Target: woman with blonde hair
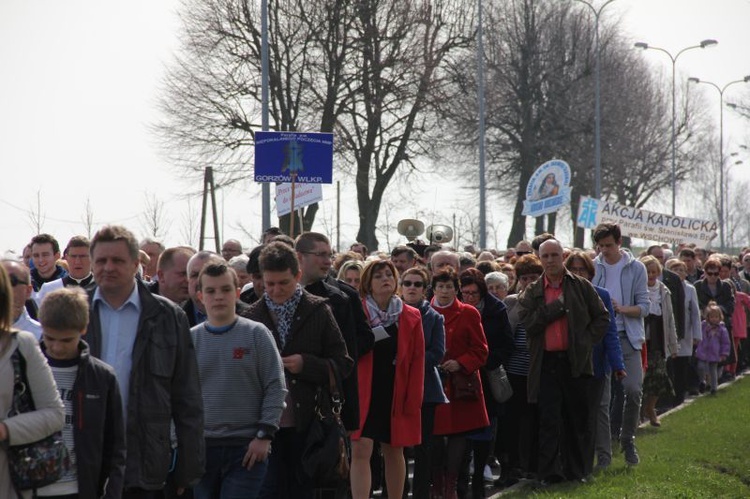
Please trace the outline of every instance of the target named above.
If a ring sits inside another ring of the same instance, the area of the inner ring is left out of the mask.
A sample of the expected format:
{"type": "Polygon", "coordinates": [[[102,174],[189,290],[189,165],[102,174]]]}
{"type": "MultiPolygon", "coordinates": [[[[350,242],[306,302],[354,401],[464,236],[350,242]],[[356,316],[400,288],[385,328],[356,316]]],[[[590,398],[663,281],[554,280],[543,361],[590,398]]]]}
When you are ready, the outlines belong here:
{"type": "Polygon", "coordinates": [[[371,482],[370,460],[375,440],[380,443],[385,465],[385,478],[388,497],[401,498],[407,472],[403,449],[421,443],[421,410],[423,399],[425,344],[420,311],[404,303],[398,295],[398,272],[390,260],[375,260],[364,267],[360,289],[364,309],[375,337],[373,349],[359,358],[357,366],[359,385],[360,428],[352,434],[351,489],[353,499],[369,498],[371,482]]]}
{"type": "MultiPolygon", "coordinates": [[[[12,286],[29,283],[16,276],[10,277],[4,266],[0,266],[0,413],[3,417],[11,411],[13,403],[15,384],[14,355],[16,350],[25,362],[25,376],[28,383],[27,389],[32,394],[35,407],[33,411],[17,414],[0,421],[0,498],[17,498],[10,476],[6,446],[24,445],[41,440],[58,431],[62,430],[65,416],[64,408],[50,369],[33,334],[25,331],[11,330],[12,318],[12,286]]],[[[31,497],[32,491],[22,491],[22,497],[31,497]]]]}

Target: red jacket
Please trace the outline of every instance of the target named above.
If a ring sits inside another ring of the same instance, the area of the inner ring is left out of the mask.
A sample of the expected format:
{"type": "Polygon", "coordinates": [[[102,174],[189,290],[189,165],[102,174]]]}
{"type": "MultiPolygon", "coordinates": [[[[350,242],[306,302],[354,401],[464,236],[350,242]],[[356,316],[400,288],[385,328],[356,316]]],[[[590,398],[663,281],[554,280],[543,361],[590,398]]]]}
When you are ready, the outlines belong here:
{"type": "MultiPolygon", "coordinates": [[[[421,443],[421,410],[424,386],[424,364],[425,348],[421,314],[416,308],[404,304],[398,323],[398,328],[395,385],[393,389],[393,398],[391,420],[391,446],[396,447],[414,446],[421,443]]],[[[373,355],[371,351],[358,359],[357,365],[359,381],[358,385],[360,416],[360,429],[354,432],[351,437],[354,441],[359,439],[369,410],[372,386],[373,355]]],[[[367,307],[363,300],[364,309],[367,314],[367,307]]]]}
{"type": "MultiPolygon", "coordinates": [[[[457,298],[448,308],[435,308],[445,317],[446,349],[444,361],[453,359],[458,361],[464,373],[468,374],[477,370],[486,363],[488,352],[488,347],[482,325],[479,311],[472,306],[461,303],[457,298]]],[[[480,380],[480,395],[476,401],[452,400],[450,386],[445,387],[450,403],[438,405],[436,409],[434,435],[446,435],[459,433],[477,429],[488,426],[489,422],[480,380]]]]}

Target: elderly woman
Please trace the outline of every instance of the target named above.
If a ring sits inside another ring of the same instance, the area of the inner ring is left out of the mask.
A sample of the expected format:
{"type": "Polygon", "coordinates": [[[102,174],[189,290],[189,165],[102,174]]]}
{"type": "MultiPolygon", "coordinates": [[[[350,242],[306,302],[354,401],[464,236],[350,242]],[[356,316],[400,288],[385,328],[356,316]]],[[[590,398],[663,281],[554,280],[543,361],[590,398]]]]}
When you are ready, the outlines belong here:
{"type": "Polygon", "coordinates": [[[360,288],[364,309],[376,338],[373,350],[362,356],[358,362],[360,417],[360,429],[352,434],[351,489],[353,499],[369,498],[371,483],[370,461],[374,440],[380,443],[384,459],[386,487],[389,497],[398,498],[402,496],[406,473],[403,448],[421,443],[421,409],[423,400],[425,344],[420,311],[406,304],[398,297],[398,272],[390,260],[371,261],[364,269],[360,288]]]}
{"type": "Polygon", "coordinates": [[[507,275],[501,272],[497,271],[485,275],[485,283],[490,294],[491,294],[500,300],[505,300],[508,294],[509,284],[509,279],[507,275]]]}
{"type": "Polygon", "coordinates": [[[445,374],[446,390],[450,403],[438,406],[436,410],[434,434],[441,437],[441,459],[433,464],[433,495],[440,495],[447,499],[455,499],[457,480],[464,453],[467,433],[490,426],[485,406],[483,391],[478,371],[487,362],[488,348],[479,312],[475,307],[461,302],[457,297],[459,286],[458,276],[452,267],[445,267],[433,275],[431,284],[434,294],[431,304],[434,309],[444,317],[446,334],[446,354],[440,367],[445,374]],[[460,390],[467,378],[474,390],[460,390]]]}
{"type": "Polygon", "coordinates": [[[364,265],[360,260],[351,260],[344,263],[338,272],[337,279],[344,282],[358,291],[360,287],[362,270],[364,265]]]}
{"type": "Polygon", "coordinates": [[[428,274],[423,268],[413,267],[406,270],[401,277],[401,297],[405,303],[418,309],[422,317],[422,323],[425,340],[425,362],[424,395],[421,413],[422,431],[422,443],[414,447],[414,473],[412,491],[412,497],[420,499],[427,499],[429,495],[430,476],[432,453],[432,438],[436,405],[448,403],[443,389],[438,368],[445,354],[445,333],[443,317],[432,308],[426,299],[426,292],[429,282],[428,274]]]}
{"type": "Polygon", "coordinates": [[[678,343],[672,307],[671,294],[667,288],[659,279],[662,274],[662,267],[660,263],[655,257],[648,255],[639,259],[647,269],[647,281],[650,304],[649,313],[645,320],[645,324],[647,355],[647,368],[643,382],[643,414],[648,418],[651,425],[657,427],[661,425],[656,412],[656,404],[660,396],[674,396],[674,391],[666,370],[666,357],[675,358],[678,352],[678,343]]]}
{"type": "MultiPolygon", "coordinates": [[[[12,303],[12,286],[22,284],[14,274],[13,282],[4,267],[0,265],[0,413],[3,418],[0,422],[0,498],[17,498],[10,476],[6,446],[27,444],[41,440],[63,428],[65,415],[64,408],[51,371],[35,337],[27,331],[10,331],[13,320],[12,303]],[[35,410],[6,417],[12,406],[14,394],[14,355],[18,351],[26,366],[27,388],[33,396],[35,410]]],[[[31,497],[31,491],[25,491],[22,497],[31,497]]]]}
{"type": "Polygon", "coordinates": [[[470,268],[462,272],[459,277],[460,291],[464,303],[473,306],[480,312],[482,324],[488,347],[488,356],[486,364],[479,369],[483,388],[487,387],[484,392],[485,405],[491,426],[468,435],[468,439],[472,447],[474,459],[474,470],[472,480],[472,498],[484,497],[484,478],[483,473],[491,452],[494,429],[497,425],[500,409],[499,404],[495,401],[489,388],[489,372],[502,365],[507,365],[514,346],[513,341],[513,333],[509,322],[505,304],[488,292],[484,277],[477,269],[470,268]]]}

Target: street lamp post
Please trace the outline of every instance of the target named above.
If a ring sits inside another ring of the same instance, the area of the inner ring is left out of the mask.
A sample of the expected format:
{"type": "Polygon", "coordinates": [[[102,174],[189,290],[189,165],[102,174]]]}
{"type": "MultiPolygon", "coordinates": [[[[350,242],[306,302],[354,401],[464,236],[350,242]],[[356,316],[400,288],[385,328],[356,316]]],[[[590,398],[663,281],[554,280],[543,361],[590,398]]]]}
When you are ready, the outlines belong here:
{"type": "Polygon", "coordinates": [[[600,88],[601,84],[600,67],[600,48],[599,25],[600,16],[605,7],[615,0],[608,0],[597,9],[592,4],[585,0],[574,0],[590,8],[595,17],[595,159],[595,195],[596,199],[601,199],[601,133],[600,129],[601,125],[601,92],[600,88]]]}
{"type": "Polygon", "coordinates": [[[700,80],[699,78],[691,77],[687,81],[697,84],[706,84],[711,86],[719,92],[720,98],[720,160],[719,164],[720,184],[719,183],[720,191],[719,222],[721,251],[723,252],[725,248],[725,234],[724,219],[725,215],[724,208],[724,196],[725,192],[724,177],[724,158],[723,113],[724,107],[723,96],[728,87],[740,83],[745,83],[750,82],[750,75],[746,75],[743,79],[731,81],[721,87],[712,82],[700,80]]]}
{"type": "Polygon", "coordinates": [[[672,108],[671,141],[672,148],[671,157],[671,175],[672,197],[672,209],[671,213],[674,217],[676,213],[676,63],[679,57],[686,51],[714,46],[718,44],[717,40],[707,39],[702,41],[697,45],[687,47],[682,49],[674,56],[666,49],[659,47],[651,46],[647,43],[643,42],[639,42],[635,43],[635,47],[645,50],[651,49],[665,53],[670,59],[672,63],[672,108]]]}

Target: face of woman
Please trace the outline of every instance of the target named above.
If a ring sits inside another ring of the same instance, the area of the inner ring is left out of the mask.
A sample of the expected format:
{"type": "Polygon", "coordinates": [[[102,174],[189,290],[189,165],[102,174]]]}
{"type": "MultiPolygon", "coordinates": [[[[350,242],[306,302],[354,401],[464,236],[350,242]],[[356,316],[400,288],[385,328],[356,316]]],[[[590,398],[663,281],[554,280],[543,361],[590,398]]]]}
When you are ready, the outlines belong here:
{"type": "Polygon", "coordinates": [[[418,304],[424,297],[425,289],[424,283],[418,275],[413,274],[409,274],[404,276],[401,282],[401,294],[403,299],[407,304],[412,305],[418,304]]]}
{"type": "Polygon", "coordinates": [[[389,267],[384,267],[373,272],[371,284],[371,294],[375,297],[382,296],[389,296],[394,294],[396,289],[396,282],[395,277],[389,267]]]}
{"type": "Polygon", "coordinates": [[[720,270],[716,267],[712,266],[709,268],[705,269],[704,273],[706,281],[711,285],[715,285],[719,279],[720,270]]]}
{"type": "Polygon", "coordinates": [[[451,303],[456,297],[457,291],[452,281],[448,281],[446,282],[437,282],[434,289],[434,295],[439,305],[447,305],[451,303]]]}
{"type": "Polygon", "coordinates": [[[529,274],[526,274],[518,277],[518,287],[517,291],[520,293],[522,291],[530,284],[534,282],[539,278],[541,274],[537,273],[533,273],[529,274]]]}
{"type": "Polygon", "coordinates": [[[507,290],[502,284],[495,282],[497,283],[488,283],[488,292],[496,297],[501,300],[504,300],[507,296],[507,290]]]}
{"type": "Polygon", "coordinates": [[[647,266],[647,270],[648,286],[654,286],[660,274],[659,269],[656,265],[652,264],[647,266]]]}
{"type": "Polygon", "coordinates": [[[731,274],[731,268],[727,266],[722,265],[719,271],[720,273],[719,277],[721,280],[725,280],[730,278],[731,274]]]}
{"type": "Polygon", "coordinates": [[[462,297],[464,302],[471,305],[476,307],[479,303],[481,299],[479,287],[475,284],[470,284],[462,287],[461,290],[462,297]]]}
{"type": "Polygon", "coordinates": [[[350,269],[345,272],[344,277],[344,282],[356,289],[359,289],[361,278],[359,270],[355,269],[350,269]]]}
{"type": "Polygon", "coordinates": [[[571,265],[566,269],[570,272],[574,274],[587,280],[591,280],[591,276],[588,271],[588,270],[582,261],[578,258],[574,258],[571,265]]]}

